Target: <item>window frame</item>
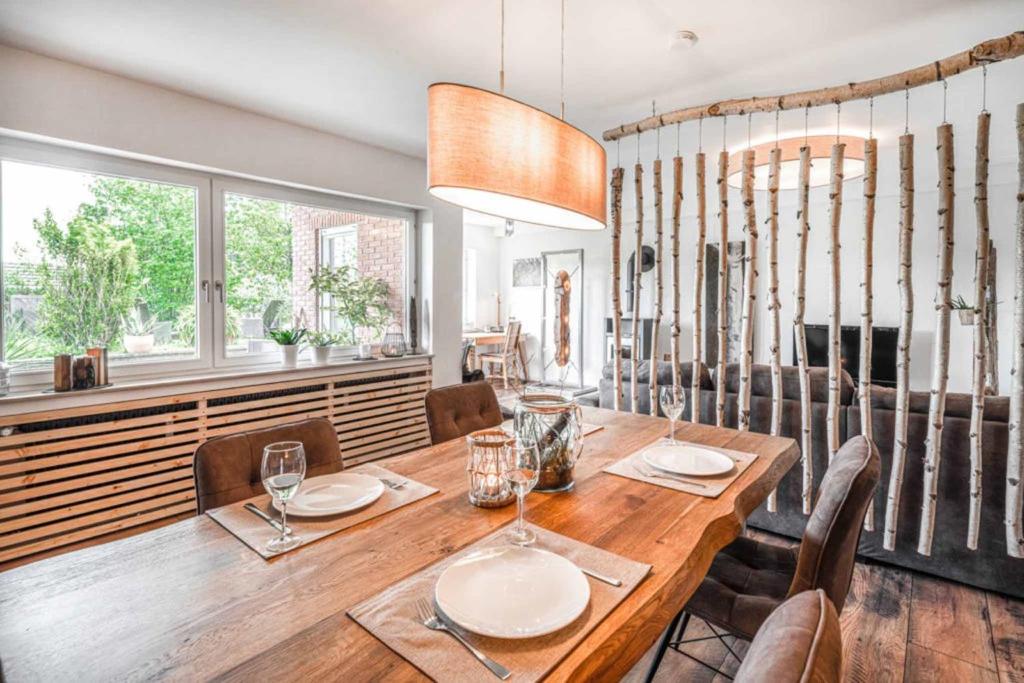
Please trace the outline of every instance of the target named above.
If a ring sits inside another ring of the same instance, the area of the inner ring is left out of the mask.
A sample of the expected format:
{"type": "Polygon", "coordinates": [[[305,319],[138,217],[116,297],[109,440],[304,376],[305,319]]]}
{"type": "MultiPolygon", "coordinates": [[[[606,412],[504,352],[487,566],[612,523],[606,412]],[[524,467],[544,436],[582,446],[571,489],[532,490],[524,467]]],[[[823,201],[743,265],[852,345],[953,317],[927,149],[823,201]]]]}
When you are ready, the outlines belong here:
{"type": "MultiPolygon", "coordinates": [[[[223,287],[225,272],[224,191],[258,198],[289,202],[319,208],[401,219],[406,223],[404,253],[405,261],[403,330],[408,340],[413,322],[409,296],[418,295],[418,243],[421,218],[419,209],[400,204],[365,199],[327,190],[308,189],[270,180],[257,180],[165,162],[160,162],[50,142],[31,140],[0,134],[0,160],[47,166],[79,172],[191,187],[196,191],[195,295],[197,328],[196,357],[191,359],[142,362],[110,366],[109,376],[112,382],[201,374],[215,370],[267,369],[280,364],[280,353],[274,352],[227,357],[224,346],[225,292],[223,287]]],[[[11,372],[11,391],[25,391],[50,387],[52,383],[52,370],[11,372]]],[[[338,347],[332,350],[331,361],[354,355],[354,347],[338,347]]],[[[0,304],[3,300],[4,275],[2,262],[3,230],[0,224],[0,304]]],[[[3,353],[4,325],[0,314],[0,357],[3,353]]]]}
{"type": "MultiPolygon", "coordinates": [[[[196,356],[190,359],[111,364],[109,374],[111,381],[160,375],[169,375],[201,371],[211,367],[213,359],[211,340],[213,336],[211,306],[204,294],[204,281],[209,287],[211,230],[210,183],[208,175],[182,168],[73,148],[0,136],[0,161],[6,161],[52,167],[75,172],[115,177],[194,188],[196,193],[195,216],[195,293],[197,329],[196,356]]],[[[12,391],[53,384],[53,370],[31,370],[22,372],[12,371],[10,376],[12,391]]],[[[0,314],[0,356],[4,354],[6,329],[0,314]]],[[[5,281],[0,257],[0,304],[3,300],[5,281]]],[[[0,224],[0,256],[3,250],[3,230],[0,224]]],[[[85,348],[73,352],[84,354],[85,348]]]]}

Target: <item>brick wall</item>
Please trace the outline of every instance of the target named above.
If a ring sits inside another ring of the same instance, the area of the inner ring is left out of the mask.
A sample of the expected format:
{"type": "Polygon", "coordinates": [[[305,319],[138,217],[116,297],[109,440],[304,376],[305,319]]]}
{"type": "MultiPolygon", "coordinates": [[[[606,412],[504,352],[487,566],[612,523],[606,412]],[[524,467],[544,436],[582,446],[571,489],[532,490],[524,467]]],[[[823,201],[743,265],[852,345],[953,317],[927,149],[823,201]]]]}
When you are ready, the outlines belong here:
{"type": "MultiPolygon", "coordinates": [[[[319,312],[315,294],[309,290],[310,270],[319,266],[320,233],[323,229],[355,224],[357,231],[357,267],[361,274],[384,280],[390,288],[389,303],[393,318],[405,327],[406,221],[395,218],[372,217],[363,214],[303,206],[293,206],[291,211],[293,263],[293,309],[298,316],[300,309],[304,312],[307,325],[312,329],[318,326],[319,312]]],[[[378,335],[367,333],[363,341],[380,342],[378,335]]]]}

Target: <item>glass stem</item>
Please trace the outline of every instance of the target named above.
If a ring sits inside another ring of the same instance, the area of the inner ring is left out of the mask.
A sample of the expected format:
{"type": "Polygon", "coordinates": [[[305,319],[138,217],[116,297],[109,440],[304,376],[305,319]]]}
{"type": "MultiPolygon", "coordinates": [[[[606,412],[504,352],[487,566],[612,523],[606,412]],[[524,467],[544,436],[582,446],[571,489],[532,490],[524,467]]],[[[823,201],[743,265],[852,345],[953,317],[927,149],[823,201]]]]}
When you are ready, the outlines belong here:
{"type": "Polygon", "coordinates": [[[670,418],[670,433],[669,437],[670,443],[675,444],[674,430],[675,418],[670,418]]]}
{"type": "Polygon", "coordinates": [[[287,535],[287,502],[282,499],[282,513],[281,532],[281,536],[280,538],[282,542],[286,539],[287,535]]]}
{"type": "Polygon", "coordinates": [[[518,509],[518,522],[517,529],[520,534],[524,531],[524,496],[521,494],[517,495],[518,509]]]}

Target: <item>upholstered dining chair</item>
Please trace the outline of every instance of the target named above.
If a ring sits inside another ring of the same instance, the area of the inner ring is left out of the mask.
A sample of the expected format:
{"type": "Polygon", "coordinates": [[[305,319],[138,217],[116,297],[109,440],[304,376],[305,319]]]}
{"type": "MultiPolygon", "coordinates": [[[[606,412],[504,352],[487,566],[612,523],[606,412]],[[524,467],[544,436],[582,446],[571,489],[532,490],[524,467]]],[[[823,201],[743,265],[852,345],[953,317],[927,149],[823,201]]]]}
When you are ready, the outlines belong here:
{"type": "MultiPolygon", "coordinates": [[[[706,576],[684,608],[675,618],[662,638],[647,677],[650,682],[668,646],[696,660],[678,647],[688,642],[684,633],[692,615],[704,620],[719,639],[728,647],[723,635],[730,634],[749,641],[768,617],[786,598],[807,590],[823,589],[838,611],[842,610],[850,585],[864,516],[880,477],[880,457],[874,444],[861,435],[846,441],[829,466],[819,488],[817,499],[797,549],[740,537],[717,554],[706,576]]],[[[706,662],[695,660],[712,669],[706,662]]]]}
{"type": "Polygon", "coordinates": [[[198,515],[207,510],[250,498],[265,492],[262,482],[261,469],[263,448],[268,444],[284,441],[297,441],[302,443],[306,455],[306,478],[339,472],[344,468],[337,433],[332,423],[327,418],[314,418],[297,422],[210,439],[199,446],[195,453],[193,465],[198,515]]]}
{"type": "Polygon", "coordinates": [[[767,618],[756,634],[734,679],[738,683],[838,683],[841,677],[842,663],[842,642],[838,614],[823,589],[802,592],[786,600],[767,618]]]}
{"type": "Polygon", "coordinates": [[[504,341],[501,351],[494,353],[481,353],[476,355],[481,368],[487,363],[493,369],[493,365],[501,365],[503,388],[508,389],[509,370],[513,372],[513,378],[518,380],[519,374],[519,349],[521,328],[522,322],[509,320],[504,341]]]}
{"type": "Polygon", "coordinates": [[[494,389],[485,380],[466,384],[455,385],[434,389],[428,392],[425,398],[426,417],[432,443],[437,444],[464,436],[474,431],[498,426],[502,423],[503,417],[494,389]]]}
{"type": "Polygon", "coordinates": [[[479,369],[470,369],[469,362],[470,353],[473,348],[473,342],[465,339],[462,343],[461,365],[462,371],[462,382],[467,383],[485,380],[484,372],[479,369]]]}

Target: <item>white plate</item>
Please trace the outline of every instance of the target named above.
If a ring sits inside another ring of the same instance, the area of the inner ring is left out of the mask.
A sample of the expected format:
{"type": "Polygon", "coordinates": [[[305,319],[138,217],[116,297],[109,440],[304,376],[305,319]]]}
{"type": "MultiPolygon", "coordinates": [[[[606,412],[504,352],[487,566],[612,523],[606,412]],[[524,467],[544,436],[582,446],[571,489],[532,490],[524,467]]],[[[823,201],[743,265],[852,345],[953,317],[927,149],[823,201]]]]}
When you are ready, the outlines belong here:
{"type": "Polygon", "coordinates": [[[449,619],[469,631],[490,637],[519,639],[539,636],[555,632],[571,624],[589,605],[590,587],[584,575],[574,563],[549,551],[512,545],[485,549],[473,553],[449,566],[440,576],[435,587],[435,598],[438,606],[449,619]]]}
{"type": "MultiPolygon", "coordinates": [[[[313,478],[302,482],[299,491],[288,503],[288,515],[315,517],[335,515],[363,508],[375,502],[383,493],[385,485],[378,479],[364,474],[343,472],[313,478]]],[[[280,511],[280,505],[275,501],[274,507],[280,511]]]]}
{"type": "Polygon", "coordinates": [[[689,444],[660,444],[643,451],[643,459],[650,465],[658,469],[671,473],[694,476],[713,476],[730,472],[734,466],[734,462],[728,457],[716,451],[689,444]]]}

